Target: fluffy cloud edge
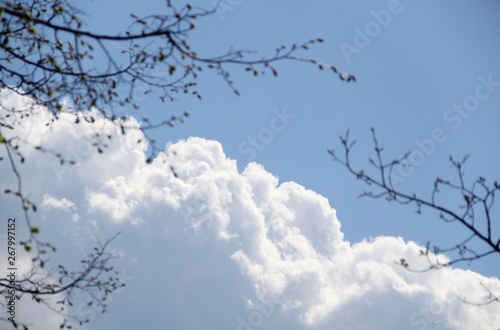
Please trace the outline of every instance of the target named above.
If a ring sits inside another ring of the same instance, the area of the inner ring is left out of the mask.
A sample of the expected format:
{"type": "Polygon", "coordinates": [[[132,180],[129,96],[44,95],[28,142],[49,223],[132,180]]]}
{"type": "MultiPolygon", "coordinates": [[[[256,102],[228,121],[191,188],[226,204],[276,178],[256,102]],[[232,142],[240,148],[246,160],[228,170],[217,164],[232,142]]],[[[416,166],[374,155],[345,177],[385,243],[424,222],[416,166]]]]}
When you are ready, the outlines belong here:
{"type": "MultiPolygon", "coordinates": [[[[271,297],[280,297],[277,309],[296,316],[302,326],[323,328],[336,324],[340,326],[366,328],[378,320],[387,328],[440,322],[457,329],[466,329],[473,327],[492,328],[500,323],[500,307],[496,304],[477,306],[464,304],[456,296],[461,294],[473,299],[480,299],[484,293],[480,289],[480,283],[484,283],[493,291],[500,290],[500,281],[496,278],[487,278],[474,272],[451,268],[420,274],[410,273],[395,262],[404,256],[413,265],[422,265],[426,261],[419,256],[420,246],[397,237],[382,237],[352,244],[345,240],[335,211],[326,198],[293,182],[281,182],[260,164],[250,162],[240,174],[235,161],[226,156],[219,142],[195,137],[169,144],[148,166],[145,162],[147,145],[136,142],[144,138],[138,130],[122,137],[119,133],[102,156],[94,157],[81,143],[90,139],[95,128],[86,122],[76,128],[67,121],[57,121],[48,129],[43,127],[45,115],[42,108],[37,116],[30,118],[29,137],[33,143],[42,141],[79,157],[79,166],[66,167],[33,153],[22,173],[32,181],[32,186],[46,212],[73,212],[80,219],[91,218],[93,222],[109,220],[117,226],[129,222],[136,228],[140,225],[156,226],[146,222],[162,212],[178,216],[161,223],[164,228],[178,227],[217,255],[221,245],[232,252],[226,258],[236,263],[254,289],[256,297],[248,300],[248,308],[254,308],[271,297]],[[377,316],[383,303],[394,307],[392,320],[377,316]],[[51,178],[36,176],[39,172],[62,178],[57,185],[47,185],[51,178]],[[431,321],[421,309],[429,313],[438,310],[431,321]],[[173,176],[170,166],[175,169],[177,176],[173,176]]],[[[97,123],[104,133],[114,133],[114,127],[97,118],[97,123]]]]}

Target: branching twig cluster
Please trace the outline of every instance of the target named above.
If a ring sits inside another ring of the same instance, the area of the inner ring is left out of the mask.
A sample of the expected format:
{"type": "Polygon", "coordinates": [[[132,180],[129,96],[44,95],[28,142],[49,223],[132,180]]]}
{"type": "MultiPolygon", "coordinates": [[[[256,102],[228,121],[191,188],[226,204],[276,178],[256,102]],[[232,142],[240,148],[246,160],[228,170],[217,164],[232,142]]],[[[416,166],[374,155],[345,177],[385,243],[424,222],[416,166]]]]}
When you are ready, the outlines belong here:
{"type": "MultiPolygon", "coordinates": [[[[91,302],[103,307],[107,295],[120,285],[118,279],[112,276],[107,282],[99,278],[113,271],[109,264],[112,256],[106,251],[109,241],[90,253],[82,271],[69,271],[62,266],[45,272],[50,267],[48,253],[56,251],[55,245],[40,240],[40,229],[31,223],[30,214],[37,211],[36,205],[24,191],[20,168],[25,161],[26,147],[53,156],[63,165],[74,165],[76,160],[46,146],[33,143],[18,133],[24,122],[36,113],[36,109],[44,108],[49,111],[43,120],[47,127],[62,119],[71,121],[76,125],[86,122],[92,125],[100,119],[113,123],[121,134],[137,129],[141,130],[150,146],[147,161],[151,162],[159,150],[148,134],[148,130],[184,122],[190,116],[188,111],[178,114],[165,114],[165,119],[153,124],[145,115],[139,126],[127,126],[128,115],[140,108],[139,101],[149,94],[158,96],[161,101],[173,101],[175,95],[184,94],[203,99],[196,82],[201,73],[212,70],[222,78],[234,93],[240,94],[230,74],[230,67],[241,66],[255,77],[269,72],[277,77],[276,62],[287,60],[310,63],[322,70],[329,69],[344,82],[357,81],[353,75],[341,72],[335,66],[300,56],[300,52],[307,51],[313,44],[322,43],[322,39],[312,39],[302,44],[278,47],[271,56],[261,56],[248,50],[231,50],[216,57],[205,57],[187,42],[196,26],[195,21],[216,12],[188,4],[179,9],[167,0],[165,12],[141,17],[132,13],[130,25],[123,31],[113,34],[97,33],[88,28],[82,18],[84,13],[68,0],[8,0],[0,2],[0,161],[6,161],[18,185],[1,192],[19,199],[30,235],[20,243],[33,257],[31,274],[16,282],[16,290],[23,296],[29,296],[64,316],[62,327],[70,327],[67,309],[72,303],[72,293],[78,290],[90,295],[91,302]],[[28,97],[32,102],[22,107],[10,105],[2,99],[6,92],[28,97]],[[51,295],[63,295],[61,310],[56,310],[44,298],[51,295]],[[100,118],[96,118],[96,110],[100,118]]],[[[95,133],[92,145],[98,153],[103,153],[111,136],[93,125],[95,133]]],[[[0,293],[5,295],[6,279],[0,279],[0,293]]]]}
{"type": "MultiPolygon", "coordinates": [[[[369,162],[375,169],[372,175],[362,169],[355,169],[351,161],[351,154],[355,141],[349,138],[349,130],[345,135],[340,137],[343,152],[340,156],[333,150],[327,150],[334,161],[340,163],[353,175],[367,184],[371,188],[362,193],[359,197],[384,198],[390,202],[395,202],[405,205],[412,204],[416,206],[416,212],[421,214],[423,207],[437,212],[441,220],[447,223],[457,223],[468,231],[468,236],[450,247],[444,249],[434,244],[431,248],[430,242],[420,253],[429,260],[429,268],[424,270],[411,269],[415,271],[423,271],[445,267],[462,262],[472,262],[490,255],[500,253],[500,238],[493,228],[495,224],[492,214],[496,193],[500,190],[500,186],[498,182],[489,183],[484,177],[480,177],[470,186],[466,186],[465,179],[464,165],[468,157],[458,161],[450,157],[451,163],[456,170],[457,180],[446,180],[438,177],[434,182],[433,188],[430,198],[423,198],[413,193],[408,193],[395,186],[393,178],[397,176],[395,172],[399,166],[408,166],[410,152],[399,158],[389,161],[385,161],[382,156],[383,149],[378,142],[374,128],[372,134],[376,159],[369,158],[369,162]],[[443,205],[439,200],[439,196],[444,192],[457,194],[461,197],[456,206],[443,205]],[[454,254],[454,257],[444,262],[439,258],[439,254],[450,254],[454,254]],[[480,250],[472,249],[472,245],[479,246],[480,250]]],[[[405,258],[398,261],[405,268],[412,269],[405,258]]]]}
{"type": "MultiPolygon", "coordinates": [[[[139,100],[152,92],[158,93],[161,101],[174,100],[174,94],[189,94],[201,99],[201,94],[197,89],[197,77],[206,70],[214,70],[235,93],[240,94],[229,72],[230,66],[242,66],[254,76],[268,72],[277,77],[276,62],[287,60],[311,63],[321,69],[328,69],[338,75],[341,80],[348,82],[357,80],[352,74],[340,72],[335,66],[297,55],[301,51],[306,51],[314,44],[324,42],[321,38],[312,39],[304,43],[277,47],[272,56],[260,56],[254,52],[246,50],[230,50],[218,56],[210,57],[203,56],[188,43],[189,36],[195,29],[197,20],[215,13],[215,9],[209,10],[187,4],[178,9],[168,0],[165,14],[157,14],[141,17],[132,13],[130,26],[124,31],[114,34],[100,34],[87,29],[81,17],[83,13],[66,0],[42,0],[20,1],[11,0],[0,5],[0,89],[28,96],[34,100],[34,105],[44,105],[52,114],[46,125],[59,119],[61,113],[73,113],[76,125],[82,118],[90,122],[96,121],[92,115],[76,115],[80,112],[95,108],[107,119],[116,124],[124,135],[126,130],[139,128],[124,126],[129,112],[122,109],[140,109],[139,100]]],[[[14,130],[21,119],[31,114],[33,108],[11,109],[0,101],[0,139],[8,139],[8,145],[29,144],[18,136],[7,138],[9,130],[14,130]]],[[[165,114],[166,119],[154,124],[144,115],[140,128],[150,144],[148,161],[152,160],[159,150],[146,131],[150,129],[182,123],[188,118],[188,112],[179,115],[165,114]]],[[[63,163],[67,162],[61,154],[47,150],[42,146],[30,146],[39,150],[53,154],[63,163]]],[[[95,143],[96,150],[101,154],[103,146],[95,143]]],[[[22,162],[24,158],[19,153],[18,157],[22,162]]],[[[96,130],[97,136],[102,133],[96,130]]]]}
{"type": "MultiPolygon", "coordinates": [[[[105,312],[110,295],[118,289],[125,286],[116,270],[110,265],[115,256],[107,250],[111,242],[115,239],[116,235],[103,243],[99,243],[81,262],[81,270],[70,270],[62,264],[47,270],[46,259],[41,258],[47,253],[47,244],[41,243],[36,237],[37,231],[32,231],[33,236],[30,241],[35,242],[39,248],[35,252],[30,271],[26,274],[18,274],[16,279],[14,288],[18,300],[26,296],[39,303],[44,305],[50,310],[63,316],[63,321],[59,327],[71,329],[74,323],[81,325],[90,321],[89,319],[82,319],[73,313],[71,309],[74,303],[75,296],[86,299],[88,306],[95,305],[100,312],[105,312]],[[51,297],[57,297],[57,302],[53,302],[51,297]]],[[[7,278],[0,278],[0,295],[5,296],[13,289],[11,281],[7,278]]],[[[12,322],[6,319],[0,319],[11,323],[15,328],[22,327],[27,330],[31,325],[16,321],[12,322]]],[[[56,247],[50,246],[54,252],[56,247]]],[[[7,307],[4,303],[0,303],[3,307],[7,307]]]]}

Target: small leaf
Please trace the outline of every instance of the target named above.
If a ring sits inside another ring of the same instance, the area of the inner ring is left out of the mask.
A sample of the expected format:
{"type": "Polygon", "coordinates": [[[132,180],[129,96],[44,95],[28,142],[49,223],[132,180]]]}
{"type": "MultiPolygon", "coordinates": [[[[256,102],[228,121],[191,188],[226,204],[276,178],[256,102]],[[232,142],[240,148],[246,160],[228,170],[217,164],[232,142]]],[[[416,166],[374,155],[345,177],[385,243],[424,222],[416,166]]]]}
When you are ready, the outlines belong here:
{"type": "Polygon", "coordinates": [[[40,228],[35,226],[33,226],[30,228],[30,232],[33,234],[39,234],[40,232],[40,228]]]}
{"type": "Polygon", "coordinates": [[[32,26],[28,26],[27,28],[30,33],[33,34],[37,34],[37,32],[36,28],[32,26]]]}

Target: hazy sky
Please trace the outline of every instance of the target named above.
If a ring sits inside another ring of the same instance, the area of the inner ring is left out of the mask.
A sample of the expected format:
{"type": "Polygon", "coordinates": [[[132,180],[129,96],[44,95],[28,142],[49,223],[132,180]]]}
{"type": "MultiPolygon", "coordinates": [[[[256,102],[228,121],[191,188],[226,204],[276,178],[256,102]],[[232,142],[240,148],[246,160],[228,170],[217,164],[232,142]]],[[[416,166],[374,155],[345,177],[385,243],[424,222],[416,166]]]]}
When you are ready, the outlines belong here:
{"type": "MultiPolygon", "coordinates": [[[[500,323],[500,305],[478,307],[464,304],[457,298],[482,299],[481,282],[500,292],[500,258],[496,256],[457,268],[419,274],[408,272],[394,262],[403,257],[424,268],[426,261],[418,257],[419,247],[429,241],[446,246],[467,236],[457,224],[441,224],[437,214],[427,211],[418,216],[413,208],[357,197],[365,187],[329,158],[326,149],[341,147],[337,138],[348,129],[358,141],[353,153],[358,167],[369,167],[367,158],[373,156],[369,127],[375,128],[388,158],[413,150],[417,153],[412,172],[402,174],[400,189],[429,196],[435,177],[456,178],[447,157],[471,155],[465,171],[470,183],[479,175],[498,181],[500,102],[500,46],[498,42],[500,5],[497,1],[274,1],[222,0],[218,13],[199,21],[191,42],[199,54],[216,55],[232,47],[256,50],[271,55],[277,46],[322,37],[325,41],[304,54],[356,75],[357,83],[345,83],[331,73],[303,63],[283,62],[276,65],[280,76],[267,75],[255,78],[241,67],[231,68],[241,96],[235,96],[220,78],[210,72],[199,80],[203,101],[182,96],[175,102],[163,104],[153,97],[142,99],[136,117],[163,118],[187,110],[192,114],[186,124],[153,132],[159,146],[166,148],[149,167],[144,164],[146,145],[138,145],[139,132],[117,137],[103,155],[95,155],[86,148],[93,130],[84,124],[76,127],[63,120],[49,129],[40,124],[44,109],[17,133],[79,157],[79,166],[62,169],[52,157],[32,152],[22,169],[30,195],[41,207],[35,218],[45,235],[60,247],[59,259],[70,262],[92,247],[95,236],[101,240],[123,231],[112,247],[121,257],[117,264],[128,286],[112,296],[108,314],[100,315],[80,301],[75,312],[92,320],[84,329],[497,329],[500,323]],[[180,178],[173,177],[168,164],[174,164],[180,178]]],[[[141,15],[164,11],[164,1],[91,1],[79,4],[87,13],[87,29],[114,31],[127,27],[131,11],[141,15]]],[[[18,317],[38,323],[43,311],[25,305],[18,317]]],[[[3,214],[21,214],[11,197],[1,196],[0,205],[3,214]]],[[[3,93],[2,102],[22,103],[20,98],[3,93]]],[[[44,317],[39,329],[49,328],[58,321],[44,317]]],[[[13,182],[11,175],[2,177],[1,188],[13,182]]],[[[114,132],[113,128],[98,121],[102,131],[114,132]]],[[[443,196],[443,203],[456,204],[451,196],[443,196]]],[[[1,162],[0,169],[7,174],[6,163],[1,162]]],[[[498,210],[493,215],[498,227],[498,210]]]]}

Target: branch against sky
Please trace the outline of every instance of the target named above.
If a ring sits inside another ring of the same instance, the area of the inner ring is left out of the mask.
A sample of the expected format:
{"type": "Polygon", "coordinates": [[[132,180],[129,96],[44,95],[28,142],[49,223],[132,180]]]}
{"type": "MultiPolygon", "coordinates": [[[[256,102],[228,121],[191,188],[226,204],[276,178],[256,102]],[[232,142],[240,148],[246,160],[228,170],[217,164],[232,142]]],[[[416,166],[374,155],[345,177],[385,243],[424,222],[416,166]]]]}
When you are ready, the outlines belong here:
{"type": "Polygon", "coordinates": [[[141,18],[131,13],[132,21],[127,30],[112,34],[101,34],[83,29],[82,12],[63,0],[36,0],[29,6],[18,2],[8,3],[0,8],[3,20],[0,46],[6,54],[0,60],[0,86],[32,97],[49,108],[55,114],[62,110],[63,100],[68,100],[76,111],[97,107],[106,116],[112,116],[113,107],[129,104],[138,107],[134,102],[134,92],[138,86],[146,86],[145,95],[156,89],[161,90],[161,101],[172,100],[175,93],[190,93],[201,99],[201,95],[196,89],[195,79],[206,69],[216,70],[232,89],[238,93],[227,67],[231,65],[242,65],[255,76],[264,71],[271,71],[276,77],[279,73],[272,63],[284,60],[292,60],[312,63],[321,68],[330,69],[343,80],[353,80],[353,76],[338,72],[335,66],[296,55],[301,50],[307,50],[312,44],[324,42],[321,38],[311,40],[299,45],[279,46],[271,56],[262,56],[253,51],[245,50],[231,50],[218,56],[208,57],[201,55],[204,50],[194,50],[187,41],[195,28],[195,20],[213,14],[215,10],[207,10],[187,4],[179,10],[167,2],[166,14],[151,15],[141,18]]]}
{"type": "MultiPolygon", "coordinates": [[[[24,120],[33,116],[40,107],[48,109],[48,115],[43,118],[47,127],[60,120],[71,121],[75,126],[84,121],[91,124],[95,123],[98,116],[114,124],[120,134],[139,129],[148,141],[150,153],[147,162],[151,161],[158,150],[154,141],[148,137],[146,131],[163,126],[172,126],[187,119],[189,112],[178,114],[165,114],[162,121],[153,124],[145,113],[140,125],[127,126],[128,108],[140,109],[137,100],[150,93],[158,96],[162,102],[173,101],[176,94],[187,94],[202,100],[202,94],[197,88],[197,78],[205,71],[215,71],[235,94],[240,94],[230,74],[231,66],[241,66],[254,77],[266,72],[278,77],[277,62],[287,60],[310,63],[324,70],[330,70],[345,82],[355,81],[355,76],[338,71],[335,66],[299,55],[314,44],[324,42],[320,37],[303,43],[277,47],[271,55],[263,56],[254,51],[230,49],[225,53],[212,57],[203,56],[203,49],[193,49],[188,42],[197,20],[214,14],[216,9],[206,9],[188,4],[177,9],[170,1],[166,2],[165,13],[153,14],[141,17],[131,12],[130,24],[127,29],[108,34],[96,33],[86,26],[82,17],[86,14],[67,0],[38,0],[24,1],[4,1],[0,6],[0,96],[12,93],[28,97],[30,101],[25,104],[13,106],[0,98],[0,161],[7,162],[16,185],[2,192],[19,200],[28,231],[27,237],[18,242],[32,258],[31,271],[25,276],[16,280],[15,288],[20,297],[28,297],[45,305],[65,318],[60,327],[70,327],[72,321],[82,324],[87,320],[72,316],[68,309],[71,304],[73,291],[81,291],[89,296],[91,303],[100,305],[104,312],[106,296],[121,286],[119,276],[108,276],[114,272],[110,264],[114,256],[106,250],[112,238],[90,252],[87,259],[82,260],[83,270],[67,270],[62,264],[50,269],[48,253],[56,252],[56,245],[40,240],[40,229],[31,223],[30,214],[37,211],[37,206],[23,190],[25,184],[19,168],[25,162],[29,149],[55,157],[63,165],[76,163],[69,156],[16,134],[16,128],[22,127],[24,120]],[[52,305],[45,297],[61,295],[63,299],[52,305]],[[110,280],[102,281],[103,275],[110,280]]],[[[106,135],[96,126],[93,146],[98,153],[104,153],[111,135],[106,135]]],[[[0,293],[6,296],[9,285],[9,278],[0,278],[0,293]]],[[[28,326],[4,319],[15,326],[28,326]]]]}
{"type": "MultiPolygon", "coordinates": [[[[365,183],[370,188],[362,193],[359,197],[384,198],[390,202],[396,202],[403,205],[415,204],[417,213],[421,214],[423,209],[429,209],[438,213],[440,219],[451,226],[458,224],[468,232],[468,236],[458,240],[453,246],[444,248],[437,245],[432,245],[428,242],[426,248],[421,251],[421,255],[428,259],[430,266],[426,269],[412,269],[410,264],[404,259],[398,260],[401,265],[413,271],[426,271],[450,266],[457,263],[466,262],[470,263],[494,254],[500,254],[500,237],[496,235],[493,213],[495,195],[500,189],[500,184],[496,181],[492,183],[480,175],[470,186],[465,183],[465,173],[464,168],[468,156],[459,161],[449,157],[456,174],[455,179],[448,180],[440,177],[435,179],[430,197],[425,198],[414,193],[406,192],[397,185],[399,167],[406,167],[411,166],[410,153],[406,153],[401,157],[387,161],[383,159],[382,153],[384,148],[380,146],[374,129],[371,129],[376,158],[368,158],[374,169],[372,173],[367,169],[357,169],[353,163],[351,153],[356,141],[350,138],[348,130],[340,139],[342,147],[339,153],[329,148],[328,153],[332,156],[332,160],[341,164],[354,176],[365,183]],[[445,193],[458,193],[459,199],[455,205],[445,205],[439,199],[445,193]],[[439,255],[444,253],[453,254],[452,258],[444,261],[439,255]]],[[[491,301],[498,301],[493,295],[491,301]]]]}
{"type": "MultiPolygon", "coordinates": [[[[338,71],[335,66],[300,56],[299,52],[308,50],[311,45],[323,42],[322,38],[312,39],[304,43],[277,47],[272,56],[261,56],[250,50],[231,50],[218,56],[208,57],[201,55],[204,50],[195,50],[188,43],[190,35],[195,29],[195,20],[214,14],[215,10],[208,10],[187,4],[178,9],[168,0],[165,14],[156,14],[140,17],[132,13],[130,26],[125,30],[112,34],[100,34],[84,28],[83,12],[65,0],[34,0],[28,3],[17,1],[8,2],[0,6],[1,27],[0,32],[0,46],[4,54],[0,59],[0,90],[7,90],[33,98],[33,103],[21,108],[12,108],[0,103],[0,142],[11,151],[11,156],[22,163],[25,159],[19,149],[20,145],[26,145],[33,149],[54,155],[63,163],[74,163],[62,154],[48,149],[41,145],[31,145],[21,137],[10,134],[25,116],[30,116],[35,105],[42,105],[48,108],[51,114],[45,121],[48,126],[64,112],[74,115],[75,125],[83,120],[94,123],[94,116],[84,111],[94,108],[105,118],[113,122],[123,135],[129,129],[141,129],[150,143],[150,161],[158,150],[154,141],[148,137],[147,131],[162,126],[173,126],[177,122],[184,122],[190,114],[186,110],[181,114],[166,114],[161,122],[152,123],[145,112],[140,127],[124,125],[128,112],[122,110],[127,107],[139,109],[136,99],[156,91],[162,101],[174,101],[174,94],[189,94],[201,99],[201,94],[197,89],[196,79],[206,70],[214,70],[235,93],[239,93],[230,74],[229,65],[242,66],[255,77],[267,71],[277,76],[279,71],[273,66],[276,62],[287,60],[312,63],[322,69],[332,70],[343,82],[355,81],[355,76],[338,71]]],[[[100,140],[101,132],[96,128],[95,149],[101,154],[106,147],[106,143],[100,140]]]]}

